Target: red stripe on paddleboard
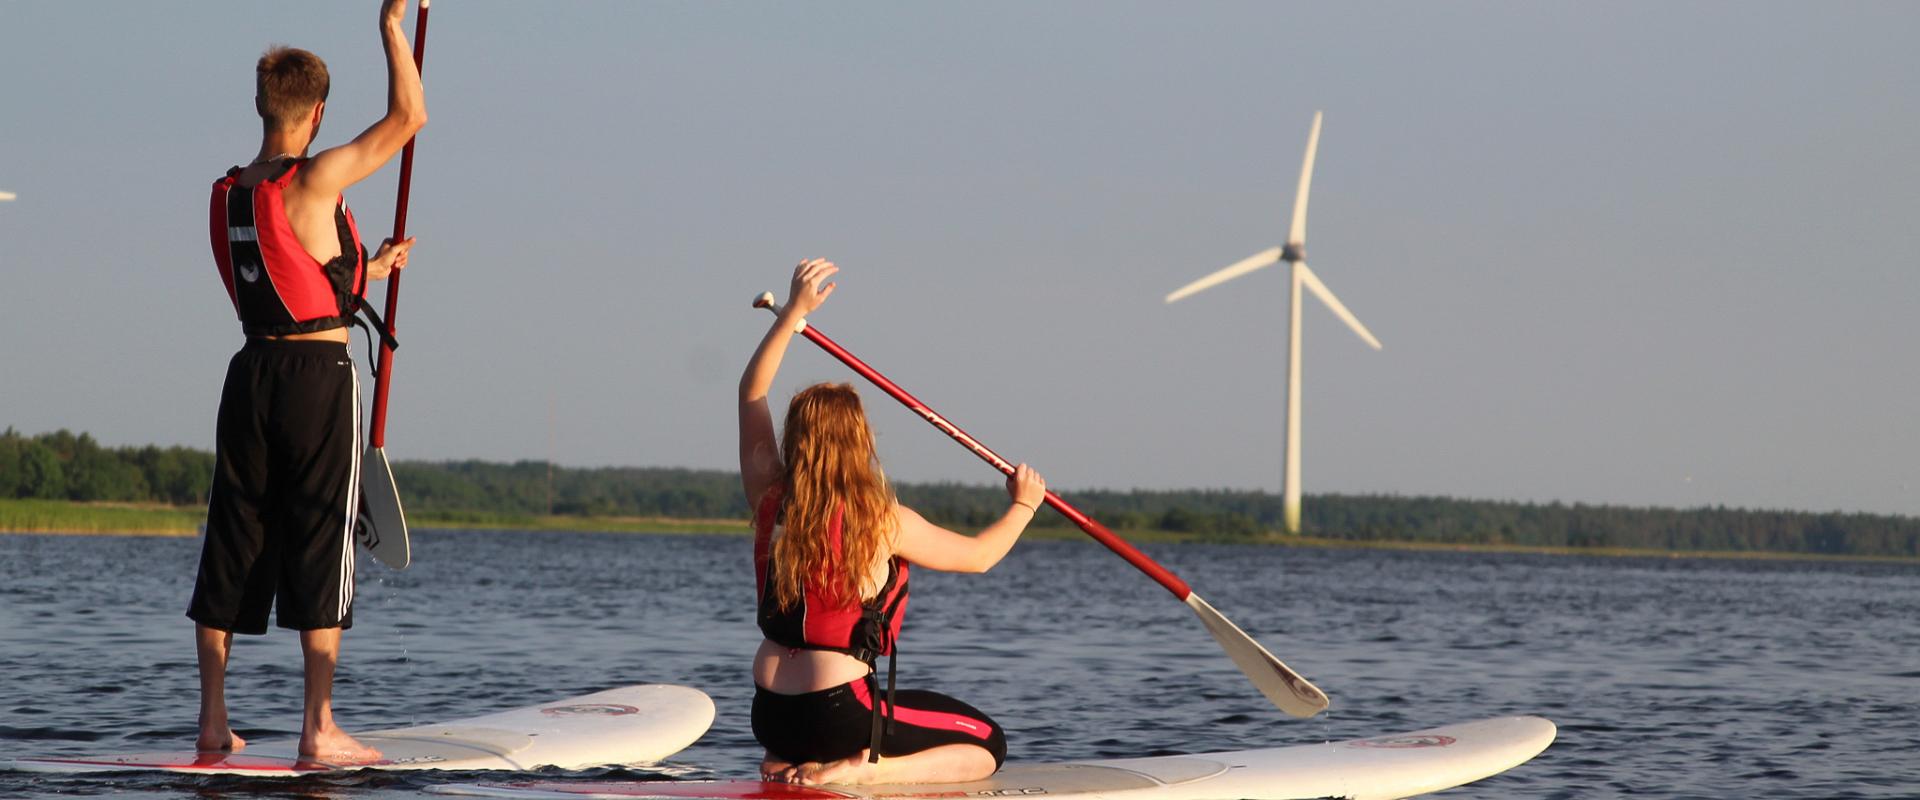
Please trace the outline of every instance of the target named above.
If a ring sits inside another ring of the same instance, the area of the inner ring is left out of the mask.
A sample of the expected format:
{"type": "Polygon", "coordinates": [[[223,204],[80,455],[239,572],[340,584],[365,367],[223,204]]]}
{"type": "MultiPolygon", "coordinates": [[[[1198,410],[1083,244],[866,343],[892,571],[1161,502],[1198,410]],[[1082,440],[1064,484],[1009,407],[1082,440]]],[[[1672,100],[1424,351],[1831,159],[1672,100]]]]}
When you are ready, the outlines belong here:
{"type": "Polygon", "coordinates": [[[753,781],[678,782],[670,781],[621,782],[530,782],[481,784],[490,788],[591,795],[650,798],[698,798],[702,800],[850,800],[854,795],[830,790],[785,783],[753,781]]]}

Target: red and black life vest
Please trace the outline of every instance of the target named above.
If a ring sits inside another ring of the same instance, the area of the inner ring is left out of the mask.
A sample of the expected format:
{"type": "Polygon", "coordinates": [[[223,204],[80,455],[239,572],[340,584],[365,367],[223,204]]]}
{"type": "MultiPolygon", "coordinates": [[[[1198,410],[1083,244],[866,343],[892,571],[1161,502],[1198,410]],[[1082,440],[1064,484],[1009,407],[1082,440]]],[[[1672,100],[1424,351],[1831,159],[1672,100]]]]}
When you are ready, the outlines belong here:
{"type": "MultiPolygon", "coordinates": [[[[774,575],[770,567],[772,530],[779,511],[784,490],[778,486],[768,492],[756,516],[754,559],[759,592],[758,625],[768,640],[788,648],[825,650],[845,653],[871,665],[881,656],[892,656],[900,631],[908,596],[909,564],[898,556],[890,558],[887,580],[875,596],[858,604],[830,601],[831,594],[816,581],[809,581],[799,603],[784,609],[779,606],[774,575]]],[[[837,550],[842,542],[842,514],[837,510],[830,520],[828,539],[837,550]]]]}
{"type": "Polygon", "coordinates": [[[211,243],[217,267],[247,336],[275,336],[328,330],[352,324],[354,312],[362,310],[366,279],[366,252],[360,243],[356,224],[342,196],[334,213],[341,255],[322,265],[299,243],[286,214],[284,192],[307,159],[289,159],[279,173],[251,187],[239,186],[238,177],[244,168],[235,167],[213,185],[210,212],[211,243]]]}

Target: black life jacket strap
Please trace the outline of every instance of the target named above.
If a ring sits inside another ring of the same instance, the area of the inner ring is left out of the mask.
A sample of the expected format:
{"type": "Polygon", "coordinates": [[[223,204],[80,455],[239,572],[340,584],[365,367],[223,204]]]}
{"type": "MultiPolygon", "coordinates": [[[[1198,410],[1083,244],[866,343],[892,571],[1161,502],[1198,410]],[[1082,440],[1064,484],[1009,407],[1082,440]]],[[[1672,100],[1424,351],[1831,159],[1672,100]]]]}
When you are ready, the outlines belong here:
{"type": "MultiPolygon", "coordinates": [[[[878,696],[875,697],[871,717],[869,753],[868,763],[877,763],[880,757],[884,729],[885,734],[893,734],[897,715],[896,692],[897,658],[898,650],[897,643],[890,643],[884,709],[878,696]]],[[[877,660],[870,660],[868,664],[873,674],[877,675],[877,660]]]]}
{"type": "Polygon", "coordinates": [[[897,657],[898,649],[896,644],[890,651],[888,660],[887,699],[888,720],[885,733],[894,734],[895,719],[897,715],[897,705],[895,699],[895,686],[897,671],[897,657]]]}
{"type": "MultiPolygon", "coordinates": [[[[897,715],[896,688],[898,645],[897,639],[893,634],[892,622],[908,596],[908,587],[902,584],[880,611],[878,617],[881,639],[888,656],[888,664],[885,706],[885,734],[894,733],[897,715]]],[[[871,725],[869,763],[878,763],[882,740],[881,710],[877,697],[871,725]]],[[[903,577],[899,570],[899,562],[890,563],[889,586],[903,577]]],[[[871,671],[877,674],[877,659],[868,653],[868,663],[871,671]]]]}
{"type": "Polygon", "coordinates": [[[365,247],[355,236],[343,200],[335,208],[336,231],[341,247],[341,254],[324,268],[337,293],[344,315],[351,324],[362,329],[368,337],[369,368],[377,380],[380,367],[373,341],[376,337],[389,350],[397,350],[399,345],[390,327],[379,315],[365,296],[368,285],[365,267],[369,255],[365,247]]]}
{"type": "Polygon", "coordinates": [[[267,325],[248,325],[243,323],[242,328],[244,335],[251,337],[273,337],[304,333],[310,333],[344,327],[352,323],[351,316],[333,316],[313,319],[302,322],[267,325]]]}
{"type": "Polygon", "coordinates": [[[887,688],[888,722],[885,730],[889,734],[894,733],[894,720],[897,714],[895,703],[895,682],[897,670],[898,642],[893,633],[893,621],[899,613],[908,595],[908,587],[902,583],[893,597],[883,610],[881,617],[881,630],[888,654],[888,673],[887,688]]]}
{"type": "Polygon", "coordinates": [[[348,317],[352,324],[363,329],[367,334],[369,354],[368,363],[375,377],[378,378],[379,364],[374,341],[376,337],[388,350],[397,350],[399,345],[390,328],[373,309],[372,305],[365,302],[363,297],[356,298],[357,314],[348,317]]]}
{"type": "Polygon", "coordinates": [[[879,761],[883,738],[882,725],[883,712],[880,699],[876,695],[870,719],[870,738],[868,763],[875,763],[879,761]]]}

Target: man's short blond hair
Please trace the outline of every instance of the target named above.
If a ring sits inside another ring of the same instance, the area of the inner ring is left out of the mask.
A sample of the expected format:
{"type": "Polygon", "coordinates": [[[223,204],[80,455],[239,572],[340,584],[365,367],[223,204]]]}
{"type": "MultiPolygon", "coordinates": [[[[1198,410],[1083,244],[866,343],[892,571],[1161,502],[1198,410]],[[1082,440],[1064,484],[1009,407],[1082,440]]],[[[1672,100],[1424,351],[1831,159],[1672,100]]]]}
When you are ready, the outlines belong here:
{"type": "Polygon", "coordinates": [[[268,128],[281,129],[297,126],[306,121],[314,105],[327,99],[330,83],[328,71],[323,60],[309,51],[285,46],[273,46],[262,55],[256,66],[256,107],[268,128]]]}

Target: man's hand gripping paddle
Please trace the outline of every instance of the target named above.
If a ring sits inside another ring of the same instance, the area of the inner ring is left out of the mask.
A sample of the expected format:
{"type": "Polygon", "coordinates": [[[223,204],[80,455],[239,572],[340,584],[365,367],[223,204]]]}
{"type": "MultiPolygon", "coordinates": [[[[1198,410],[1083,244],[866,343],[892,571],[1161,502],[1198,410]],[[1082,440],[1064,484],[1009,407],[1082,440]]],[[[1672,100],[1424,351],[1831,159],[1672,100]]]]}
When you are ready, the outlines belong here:
{"type": "MultiPolygon", "coordinates": [[[[1164,587],[1196,613],[1203,625],[1258,690],[1283,711],[1296,717],[1308,718],[1328,708],[1329,700],[1323,692],[1289,668],[1231,621],[1191,591],[1187,584],[1168,570],[1049,490],[1044,501],[1081,529],[1164,587]]],[[[1015,467],[803,320],[796,325],[796,331],[1006,475],[1013,473],[1015,467]]],[[[764,293],[754,300],[754,307],[778,312],[773,294],[764,293]]]]}
{"type": "MultiPolygon", "coordinates": [[[[384,448],[384,436],[393,361],[391,342],[382,340],[378,356],[369,448],[363,457],[359,479],[361,502],[354,535],[376,559],[397,571],[410,565],[410,545],[407,526],[399,495],[384,448]]],[[[415,141],[411,138],[404,147],[399,177],[393,240],[404,241],[415,141]]],[[[416,70],[422,70],[430,0],[420,0],[413,45],[416,70]]],[[[397,270],[389,274],[385,308],[385,321],[390,331],[394,328],[401,271],[397,270]]]]}

